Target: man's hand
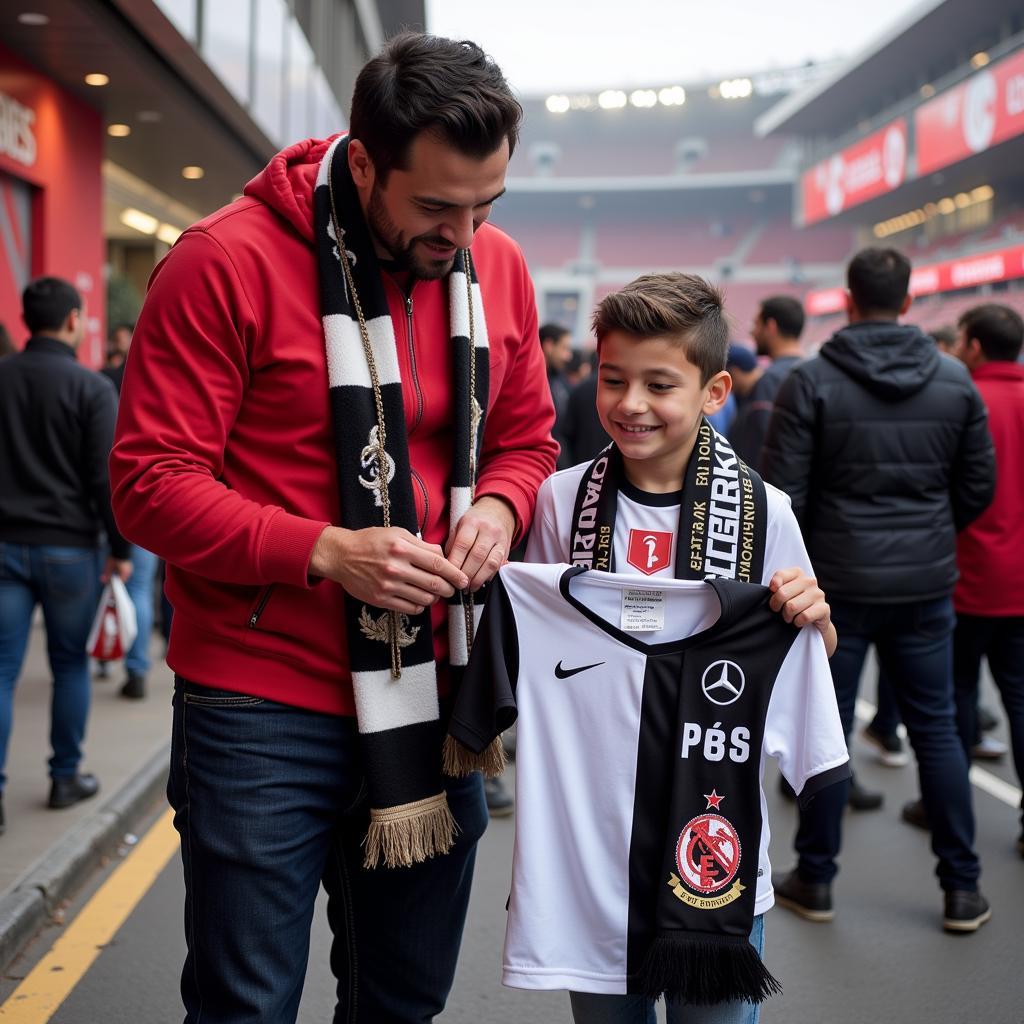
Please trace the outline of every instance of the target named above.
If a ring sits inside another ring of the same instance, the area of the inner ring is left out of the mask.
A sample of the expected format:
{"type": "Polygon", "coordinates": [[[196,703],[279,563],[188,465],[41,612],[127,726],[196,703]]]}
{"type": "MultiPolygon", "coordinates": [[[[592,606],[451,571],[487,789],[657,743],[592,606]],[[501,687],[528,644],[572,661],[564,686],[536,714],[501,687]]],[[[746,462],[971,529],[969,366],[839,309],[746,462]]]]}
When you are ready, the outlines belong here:
{"type": "Polygon", "coordinates": [[[469,579],[470,590],[476,591],[495,576],[508,557],[515,528],[515,515],[510,506],[500,498],[485,496],[478,499],[463,516],[447,545],[447,555],[452,565],[462,570],[469,579]]]}
{"type": "Polygon", "coordinates": [[[104,569],[100,579],[104,585],[110,581],[112,575],[118,576],[123,582],[127,582],[132,575],[133,567],[131,560],[122,560],[111,557],[107,557],[104,569]]]}
{"type": "Polygon", "coordinates": [[[355,531],[329,526],[321,533],[314,547],[308,572],[336,581],[354,598],[382,608],[417,615],[440,598],[450,597],[456,589],[464,589],[469,583],[468,577],[450,563],[439,546],[425,543],[403,528],[369,528],[355,531]]]}
{"type": "Polygon", "coordinates": [[[815,579],[808,576],[798,566],[775,571],[768,586],[772,592],[770,607],[777,612],[781,612],[785,621],[801,627],[812,623],[823,635],[828,656],[832,656],[837,646],[838,638],[830,617],[830,607],[826,601],[824,592],[819,588],[815,579]]]}

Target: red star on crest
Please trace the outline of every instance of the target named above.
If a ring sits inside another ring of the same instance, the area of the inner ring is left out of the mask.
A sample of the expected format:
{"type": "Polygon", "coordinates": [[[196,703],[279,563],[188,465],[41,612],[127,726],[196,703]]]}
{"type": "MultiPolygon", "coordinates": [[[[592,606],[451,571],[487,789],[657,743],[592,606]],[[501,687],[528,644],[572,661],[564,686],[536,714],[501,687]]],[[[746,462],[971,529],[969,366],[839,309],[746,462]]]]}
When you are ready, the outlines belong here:
{"type": "Polygon", "coordinates": [[[713,809],[718,810],[724,797],[717,794],[716,790],[714,788],[710,794],[703,794],[707,801],[707,805],[706,809],[713,809]]]}

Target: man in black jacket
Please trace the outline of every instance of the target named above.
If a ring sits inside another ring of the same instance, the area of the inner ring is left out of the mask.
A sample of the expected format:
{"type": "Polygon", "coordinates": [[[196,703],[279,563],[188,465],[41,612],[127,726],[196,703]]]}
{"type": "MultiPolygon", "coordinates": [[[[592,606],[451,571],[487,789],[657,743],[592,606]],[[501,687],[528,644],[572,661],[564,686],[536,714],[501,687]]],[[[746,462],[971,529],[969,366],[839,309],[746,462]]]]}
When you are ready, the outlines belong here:
{"type": "Polygon", "coordinates": [[[0,362],[0,832],[4,825],[2,799],[5,760],[11,728],[14,689],[22,665],[35,606],[42,604],[54,690],[51,707],[50,808],[64,808],[94,795],[100,786],[93,775],[79,772],[90,694],[86,643],[99,598],[101,576],[130,577],[129,546],[116,529],[112,513],[107,466],[116,415],[116,392],[111,382],[77,363],[75,354],[85,326],[82,299],[69,283],[53,277],[30,282],[23,295],[23,318],[32,334],[23,351],[0,362]],[[112,555],[101,565],[100,527],[106,530],[112,555]]]}
{"type": "MultiPolygon", "coordinates": [[[[915,327],[897,322],[909,307],[910,262],[893,249],[866,249],[855,256],[847,269],[849,325],[835,334],[816,357],[794,367],[779,392],[763,452],[764,477],[790,494],[820,586],[828,593],[840,644],[830,663],[846,736],[852,729],[857,688],[868,646],[875,644],[882,668],[893,682],[900,711],[918,759],[922,797],[933,825],[932,844],[945,897],[943,926],[950,931],[974,931],[991,916],[977,885],[980,869],[976,852],[967,760],[956,731],[951,668],[952,593],[956,579],[956,533],[985,510],[994,495],[995,465],[984,405],[965,368],[938,353],[932,340],[915,327]]],[[[774,880],[779,902],[812,921],[832,919],[831,891],[841,839],[842,793],[828,792],[802,810],[795,844],[799,856],[797,869],[774,880]]]]}

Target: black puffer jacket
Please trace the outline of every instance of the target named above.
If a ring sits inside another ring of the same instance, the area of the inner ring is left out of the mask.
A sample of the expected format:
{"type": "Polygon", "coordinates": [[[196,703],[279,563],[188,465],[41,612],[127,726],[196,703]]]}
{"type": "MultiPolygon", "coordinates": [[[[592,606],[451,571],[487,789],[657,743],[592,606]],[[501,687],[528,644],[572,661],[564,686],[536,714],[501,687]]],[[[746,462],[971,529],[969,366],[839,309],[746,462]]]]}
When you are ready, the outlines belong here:
{"type": "Polygon", "coordinates": [[[764,478],[789,493],[819,582],[829,597],[895,604],[949,595],[957,579],[955,534],[988,507],[995,489],[995,464],[985,407],[963,364],[939,354],[933,342],[916,327],[884,322],[863,322],[841,329],[823,346],[818,356],[795,367],[780,389],[766,439],[762,463],[764,478]]]}

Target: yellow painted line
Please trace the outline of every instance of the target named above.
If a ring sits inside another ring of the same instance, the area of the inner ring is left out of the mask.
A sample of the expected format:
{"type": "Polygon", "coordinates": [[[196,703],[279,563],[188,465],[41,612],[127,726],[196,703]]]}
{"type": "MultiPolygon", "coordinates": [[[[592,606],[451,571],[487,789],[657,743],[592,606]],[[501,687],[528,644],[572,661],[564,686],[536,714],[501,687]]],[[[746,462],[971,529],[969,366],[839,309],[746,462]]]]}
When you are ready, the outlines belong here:
{"type": "Polygon", "coordinates": [[[48,952],[0,1007],[0,1019],[7,1024],[46,1024],[91,966],[159,876],[178,847],[178,836],[172,825],[173,812],[169,809],[151,828],[123,862],[97,891],[48,952]]]}

